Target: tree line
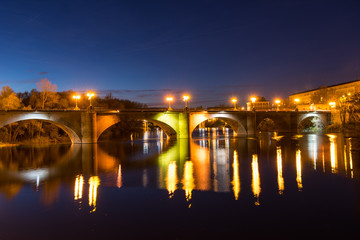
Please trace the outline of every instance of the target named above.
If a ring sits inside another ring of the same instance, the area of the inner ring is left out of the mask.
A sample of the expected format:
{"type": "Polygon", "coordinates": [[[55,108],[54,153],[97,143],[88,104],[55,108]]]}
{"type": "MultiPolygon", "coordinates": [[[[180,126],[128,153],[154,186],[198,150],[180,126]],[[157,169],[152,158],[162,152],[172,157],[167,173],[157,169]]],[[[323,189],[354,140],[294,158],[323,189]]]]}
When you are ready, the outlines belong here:
{"type": "MultiPolygon", "coordinates": [[[[18,109],[29,110],[52,109],[62,109],[67,110],[74,109],[75,105],[75,101],[72,97],[78,94],[72,90],[57,92],[57,88],[56,84],[52,84],[48,79],[43,79],[37,83],[37,88],[30,91],[16,93],[8,86],[2,87],[0,94],[0,110],[14,110],[18,109]]],[[[148,105],[124,99],[120,99],[113,97],[111,93],[110,93],[103,98],[96,96],[92,98],[92,105],[106,109],[119,109],[146,108],[148,105]]],[[[77,102],[80,109],[85,109],[89,106],[89,102],[85,94],[81,94],[81,99],[77,102]]]]}
{"type": "MultiPolygon", "coordinates": [[[[37,88],[30,91],[16,93],[8,86],[1,87],[0,96],[0,110],[4,111],[15,110],[36,110],[47,109],[70,110],[75,108],[75,101],[72,97],[77,93],[71,90],[59,92],[58,93],[56,84],[52,84],[47,78],[42,79],[36,84],[37,88]]],[[[17,142],[28,143],[47,143],[70,142],[68,135],[60,128],[53,124],[37,120],[28,120],[12,123],[0,129],[0,142],[7,143],[13,143],[17,142]]],[[[113,97],[111,93],[102,98],[95,96],[92,100],[92,105],[104,109],[116,110],[140,108],[144,108],[148,107],[144,104],[124,99],[120,99],[113,97]]],[[[85,94],[80,94],[81,98],[78,102],[78,107],[81,109],[85,109],[89,106],[89,102],[85,94]]]]}

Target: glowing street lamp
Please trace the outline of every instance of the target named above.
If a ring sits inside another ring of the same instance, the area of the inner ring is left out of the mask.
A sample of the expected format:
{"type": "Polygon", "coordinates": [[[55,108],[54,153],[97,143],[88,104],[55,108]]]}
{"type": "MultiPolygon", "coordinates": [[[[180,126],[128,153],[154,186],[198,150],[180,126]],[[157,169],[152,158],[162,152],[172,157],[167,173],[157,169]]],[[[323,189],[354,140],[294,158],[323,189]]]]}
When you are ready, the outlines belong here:
{"type": "Polygon", "coordinates": [[[300,100],[301,99],[298,98],[294,99],[294,100],[296,107],[296,109],[294,110],[298,111],[298,105],[300,101],[300,100]]]}
{"type": "Polygon", "coordinates": [[[279,111],[279,108],[281,100],[277,99],[276,98],[275,103],[277,106],[277,111],[279,111]]]}
{"type": "Polygon", "coordinates": [[[255,103],[257,99],[256,97],[251,97],[250,99],[252,103],[253,109],[254,112],[255,110],[255,103]]]}
{"type": "Polygon", "coordinates": [[[336,106],[336,102],[329,102],[330,108],[335,108],[336,106]]]}
{"type": "Polygon", "coordinates": [[[190,98],[190,96],[186,94],[184,95],[183,96],[183,100],[185,103],[185,108],[189,107],[187,105],[188,101],[190,98]]]}
{"type": "Polygon", "coordinates": [[[166,101],[168,101],[169,105],[168,111],[169,109],[169,111],[172,110],[171,105],[172,100],[173,102],[173,97],[172,96],[168,96],[167,98],[166,96],[166,101]]]}
{"type": "Polygon", "coordinates": [[[234,110],[236,110],[236,108],[237,98],[235,97],[234,96],[231,100],[231,101],[234,105],[234,110]]]}
{"type": "Polygon", "coordinates": [[[95,96],[95,94],[94,93],[90,91],[90,92],[87,93],[87,96],[90,102],[90,108],[92,106],[91,99],[91,98],[95,96]]]}
{"type": "Polygon", "coordinates": [[[77,102],[80,98],[82,96],[78,95],[73,95],[73,99],[75,99],[76,105],[74,109],[75,110],[80,110],[77,104],[77,102]]]}

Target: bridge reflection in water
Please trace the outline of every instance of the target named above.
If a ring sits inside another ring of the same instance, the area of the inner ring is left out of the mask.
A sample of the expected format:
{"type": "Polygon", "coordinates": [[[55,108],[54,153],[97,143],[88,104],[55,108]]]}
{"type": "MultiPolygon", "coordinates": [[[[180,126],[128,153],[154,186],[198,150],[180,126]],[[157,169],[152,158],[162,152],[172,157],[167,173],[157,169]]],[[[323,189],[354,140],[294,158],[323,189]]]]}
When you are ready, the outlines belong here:
{"type": "Polygon", "coordinates": [[[48,205],[59,199],[60,185],[73,185],[73,200],[79,204],[79,209],[86,209],[90,212],[94,212],[99,206],[98,198],[102,188],[113,187],[120,189],[136,187],[161,189],[168,192],[168,198],[183,196],[190,208],[192,204],[192,200],[199,191],[207,191],[225,193],[232,193],[234,200],[251,199],[254,205],[260,205],[267,200],[262,198],[262,191],[275,191],[279,197],[295,191],[303,191],[312,180],[306,177],[314,174],[335,174],[350,178],[358,177],[358,167],[353,161],[352,140],[338,135],[299,135],[279,136],[272,134],[260,134],[258,139],[240,138],[234,138],[227,136],[219,136],[215,133],[207,137],[189,140],[184,138],[173,141],[162,139],[157,139],[133,142],[100,144],[66,145],[27,148],[23,147],[0,148],[0,192],[10,199],[16,196],[24,185],[31,184],[43,195],[43,203],[48,205]]]}

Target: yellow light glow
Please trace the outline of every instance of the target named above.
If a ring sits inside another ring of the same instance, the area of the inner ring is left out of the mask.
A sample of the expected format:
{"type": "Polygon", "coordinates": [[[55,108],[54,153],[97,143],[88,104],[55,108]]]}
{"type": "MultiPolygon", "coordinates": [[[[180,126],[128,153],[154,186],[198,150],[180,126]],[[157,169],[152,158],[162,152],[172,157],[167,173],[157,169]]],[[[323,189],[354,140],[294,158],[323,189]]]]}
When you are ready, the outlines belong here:
{"type": "Polygon", "coordinates": [[[237,101],[237,97],[236,99],[235,97],[230,100],[234,103],[238,102],[237,101]]]}
{"type": "Polygon", "coordinates": [[[276,104],[280,104],[281,100],[277,99],[275,101],[276,104]]]}
{"type": "Polygon", "coordinates": [[[80,95],[73,95],[73,99],[75,99],[76,105],[74,110],[80,110],[78,107],[77,102],[80,98],[80,95]]]}
{"type": "Polygon", "coordinates": [[[191,159],[193,159],[194,168],[194,172],[196,183],[196,185],[197,189],[207,191],[211,189],[210,183],[211,184],[210,174],[209,174],[211,170],[210,157],[210,151],[208,147],[206,145],[207,140],[201,140],[199,145],[192,141],[190,141],[190,147],[191,159]]]}
{"type": "Polygon", "coordinates": [[[250,99],[252,103],[255,103],[257,99],[256,97],[251,97],[250,99]]]}
{"type": "Polygon", "coordinates": [[[94,208],[93,209],[92,211],[89,212],[94,212],[96,211],[97,193],[98,186],[100,185],[100,178],[99,180],[98,176],[91,176],[89,180],[89,197],[88,195],[89,201],[89,206],[94,208]]]}
{"type": "Polygon", "coordinates": [[[171,102],[175,99],[171,96],[166,97],[166,100],[169,104],[168,110],[172,110],[171,106],[171,102]]]}
{"type": "Polygon", "coordinates": [[[82,199],[83,187],[84,182],[83,177],[82,175],[77,175],[75,180],[74,193],[74,200],[77,200],[82,199]]]}
{"type": "Polygon", "coordinates": [[[233,182],[232,180],[233,189],[235,200],[238,200],[238,197],[241,189],[240,182],[239,165],[238,159],[238,155],[236,150],[234,150],[233,159],[234,157],[233,168],[233,182]]]}
{"type": "Polygon", "coordinates": [[[301,101],[299,100],[301,99],[297,98],[293,100],[296,102],[294,103],[299,103],[301,101]]]}
{"type": "Polygon", "coordinates": [[[337,169],[337,158],[336,143],[335,138],[336,140],[336,135],[328,134],[330,142],[330,153],[331,171],[332,173],[336,173],[337,169]]]}
{"type": "Polygon", "coordinates": [[[171,161],[168,166],[168,168],[166,182],[167,189],[169,193],[169,198],[172,198],[177,187],[177,174],[176,172],[177,168],[176,163],[175,161],[171,161]]]}
{"type": "Polygon", "coordinates": [[[336,106],[336,102],[329,102],[329,104],[331,108],[335,108],[336,106]]]}
{"type": "Polygon", "coordinates": [[[313,143],[314,144],[310,145],[313,149],[313,158],[314,166],[314,170],[316,170],[317,164],[316,165],[317,157],[317,147],[318,149],[317,143],[317,139],[316,135],[313,135],[313,143]]]}
{"type": "Polygon", "coordinates": [[[119,188],[121,188],[122,184],[122,173],[121,164],[119,164],[118,168],[117,179],[116,186],[119,188]]]}
{"type": "Polygon", "coordinates": [[[187,105],[189,98],[190,100],[190,96],[188,94],[184,94],[186,95],[183,95],[183,100],[185,103],[185,108],[187,108],[187,105]]]}
{"type": "Polygon", "coordinates": [[[344,162],[345,172],[347,175],[348,170],[347,163],[347,144],[344,144],[344,156],[343,154],[344,158],[344,162]]]}
{"type": "Polygon", "coordinates": [[[302,177],[301,160],[301,151],[302,150],[298,149],[296,151],[296,169],[297,175],[296,179],[299,192],[300,191],[301,191],[303,187],[302,184],[302,177]]]}
{"type": "Polygon", "coordinates": [[[352,145],[350,140],[349,145],[349,159],[350,169],[351,177],[352,179],[354,174],[353,170],[353,166],[352,151],[352,145]]]}
{"type": "Polygon", "coordinates": [[[252,189],[255,199],[256,197],[255,204],[256,205],[260,205],[259,199],[260,191],[261,193],[260,180],[259,169],[258,162],[258,158],[257,154],[253,154],[252,157],[252,189]]]}
{"type": "Polygon", "coordinates": [[[166,101],[171,102],[173,101],[173,97],[169,96],[170,97],[166,97],[166,101]]]}
{"type": "MultiPolygon", "coordinates": [[[[184,176],[182,181],[183,187],[183,188],[185,191],[185,196],[187,201],[190,201],[192,197],[192,192],[195,187],[194,181],[193,170],[193,165],[192,161],[186,161],[184,165],[184,176]]],[[[191,206],[190,204],[189,207],[191,206]]]]}
{"type": "Polygon", "coordinates": [[[282,153],[280,145],[279,147],[278,145],[276,150],[277,154],[277,162],[278,180],[278,184],[279,194],[282,195],[284,191],[284,179],[282,173],[282,153]]]}
{"type": "Polygon", "coordinates": [[[96,95],[95,94],[94,92],[89,92],[88,91],[87,96],[89,100],[96,95]]]}

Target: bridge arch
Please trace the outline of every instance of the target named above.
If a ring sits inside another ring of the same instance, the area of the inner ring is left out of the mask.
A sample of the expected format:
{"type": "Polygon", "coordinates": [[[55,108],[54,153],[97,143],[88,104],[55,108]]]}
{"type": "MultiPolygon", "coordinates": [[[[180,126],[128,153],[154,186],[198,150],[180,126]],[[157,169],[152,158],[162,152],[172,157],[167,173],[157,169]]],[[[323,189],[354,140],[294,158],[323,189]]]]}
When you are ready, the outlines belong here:
{"type": "Polygon", "coordinates": [[[190,136],[191,136],[196,127],[200,124],[211,119],[216,118],[221,120],[230,125],[230,126],[233,130],[235,136],[246,136],[247,132],[245,128],[241,122],[235,117],[229,114],[223,115],[225,114],[211,114],[205,113],[203,114],[199,114],[193,115],[190,122],[189,131],[190,136]]]}
{"type": "MultiPolygon", "coordinates": [[[[124,120],[118,115],[113,115],[111,116],[106,116],[100,117],[97,121],[97,140],[100,140],[99,139],[103,133],[111,127],[120,122],[124,120]]],[[[152,123],[160,127],[166,134],[169,138],[176,138],[177,136],[177,132],[173,127],[166,123],[162,121],[154,119],[150,117],[142,116],[135,116],[131,118],[131,121],[147,121],[152,123]]]]}
{"type": "Polygon", "coordinates": [[[279,129],[278,125],[272,118],[266,117],[265,118],[261,120],[259,124],[257,125],[257,129],[258,131],[267,132],[273,132],[278,130],[279,129]]]}
{"type": "Polygon", "coordinates": [[[72,143],[81,143],[81,140],[78,133],[77,133],[70,127],[65,123],[51,119],[45,114],[35,114],[29,113],[19,116],[15,116],[11,118],[7,118],[7,119],[0,122],[0,128],[4,127],[12,123],[30,120],[39,120],[45,122],[47,122],[53,124],[61,129],[67,134],[70,139],[72,143]]]}
{"type": "Polygon", "coordinates": [[[310,115],[305,115],[305,116],[300,118],[300,120],[297,125],[298,131],[308,131],[313,132],[322,131],[324,130],[326,125],[322,118],[319,115],[315,114],[308,114],[310,115]]]}

